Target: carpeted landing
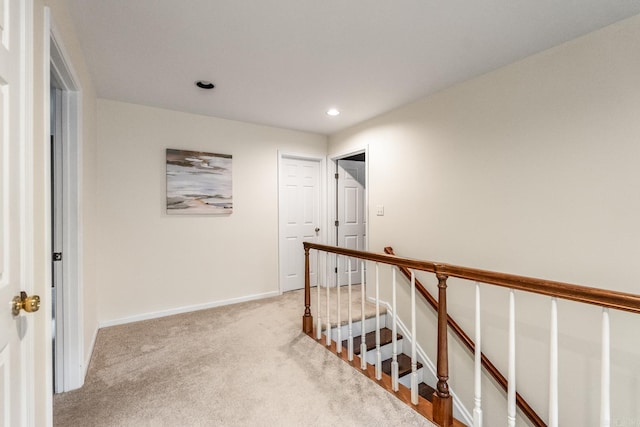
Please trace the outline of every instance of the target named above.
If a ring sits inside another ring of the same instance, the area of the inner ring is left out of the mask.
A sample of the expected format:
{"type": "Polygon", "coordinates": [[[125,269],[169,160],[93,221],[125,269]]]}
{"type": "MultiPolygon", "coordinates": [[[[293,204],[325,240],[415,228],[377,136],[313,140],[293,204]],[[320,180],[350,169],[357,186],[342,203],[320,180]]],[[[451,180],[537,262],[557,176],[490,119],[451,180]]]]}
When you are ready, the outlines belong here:
{"type": "Polygon", "coordinates": [[[107,328],[100,330],[84,387],[78,390],[54,396],[54,427],[149,426],[433,426],[428,421],[301,332],[301,318],[303,311],[303,296],[300,290],[277,297],[107,328]]]}

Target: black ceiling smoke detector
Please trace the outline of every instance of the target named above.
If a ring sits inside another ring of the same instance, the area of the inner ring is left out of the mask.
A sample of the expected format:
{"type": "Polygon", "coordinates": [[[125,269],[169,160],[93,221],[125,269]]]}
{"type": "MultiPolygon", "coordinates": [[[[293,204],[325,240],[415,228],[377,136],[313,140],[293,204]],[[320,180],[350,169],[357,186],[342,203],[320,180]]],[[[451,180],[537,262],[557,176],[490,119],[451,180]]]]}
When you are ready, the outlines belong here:
{"type": "Polygon", "coordinates": [[[195,83],[197,87],[202,88],[200,89],[205,89],[209,90],[214,88],[216,86],[212,83],[207,81],[200,80],[195,83]]]}

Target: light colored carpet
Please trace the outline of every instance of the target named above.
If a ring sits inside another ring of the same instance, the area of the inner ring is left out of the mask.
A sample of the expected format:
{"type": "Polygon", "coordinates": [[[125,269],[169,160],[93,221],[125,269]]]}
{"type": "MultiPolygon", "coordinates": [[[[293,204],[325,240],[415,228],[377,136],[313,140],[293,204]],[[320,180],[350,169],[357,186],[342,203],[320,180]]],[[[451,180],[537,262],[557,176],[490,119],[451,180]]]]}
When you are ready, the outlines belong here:
{"type": "Polygon", "coordinates": [[[82,389],[54,396],[54,426],[94,427],[133,426],[433,426],[431,423],[301,332],[301,318],[303,311],[303,295],[299,290],[278,297],[102,329],[99,333],[85,385],[82,389]]]}

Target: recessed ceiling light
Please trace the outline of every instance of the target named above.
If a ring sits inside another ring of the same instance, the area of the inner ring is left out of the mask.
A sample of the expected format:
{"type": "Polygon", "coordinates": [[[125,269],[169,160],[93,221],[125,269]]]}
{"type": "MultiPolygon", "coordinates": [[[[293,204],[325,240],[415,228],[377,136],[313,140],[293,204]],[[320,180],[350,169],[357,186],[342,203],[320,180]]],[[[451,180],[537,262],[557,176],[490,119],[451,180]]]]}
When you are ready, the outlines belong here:
{"type": "Polygon", "coordinates": [[[335,108],[332,108],[328,110],[327,113],[329,116],[338,116],[340,113],[340,111],[335,108]]]}
{"type": "Polygon", "coordinates": [[[212,89],[216,86],[214,84],[208,81],[200,80],[195,82],[196,86],[202,89],[212,89]]]}

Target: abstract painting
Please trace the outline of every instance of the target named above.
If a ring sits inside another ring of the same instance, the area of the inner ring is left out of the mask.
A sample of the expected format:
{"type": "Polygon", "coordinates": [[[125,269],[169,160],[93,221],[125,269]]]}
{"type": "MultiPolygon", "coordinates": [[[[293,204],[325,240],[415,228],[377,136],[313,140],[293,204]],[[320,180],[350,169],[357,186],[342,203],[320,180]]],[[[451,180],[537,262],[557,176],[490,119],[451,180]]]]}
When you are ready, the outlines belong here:
{"type": "Polygon", "coordinates": [[[232,155],[172,149],[166,149],[167,202],[167,214],[229,214],[233,210],[232,187],[232,155]]]}

